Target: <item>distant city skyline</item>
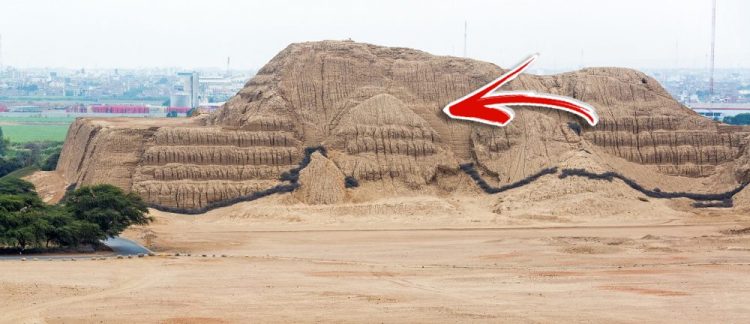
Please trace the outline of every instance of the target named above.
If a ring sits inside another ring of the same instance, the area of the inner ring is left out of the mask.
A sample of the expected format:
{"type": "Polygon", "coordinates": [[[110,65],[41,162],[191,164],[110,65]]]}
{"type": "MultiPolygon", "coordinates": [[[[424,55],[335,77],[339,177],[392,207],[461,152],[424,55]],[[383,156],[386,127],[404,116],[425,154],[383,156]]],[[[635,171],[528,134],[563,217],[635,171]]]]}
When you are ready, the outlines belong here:
{"type": "MultiPolygon", "coordinates": [[[[532,52],[542,53],[534,68],[564,70],[587,66],[618,66],[642,69],[655,68],[707,68],[710,45],[711,0],[627,1],[596,1],[592,0],[558,1],[383,1],[373,2],[336,0],[311,2],[295,1],[173,1],[119,0],[105,1],[69,0],[5,0],[0,3],[0,34],[2,38],[2,65],[22,68],[85,68],[89,69],[184,68],[225,68],[227,57],[231,57],[231,69],[258,69],[291,42],[344,39],[389,46],[411,47],[438,55],[463,56],[464,22],[468,22],[467,52],[469,57],[508,67],[532,52]]],[[[717,11],[716,68],[750,68],[750,0],[718,0],[717,11]]]]}

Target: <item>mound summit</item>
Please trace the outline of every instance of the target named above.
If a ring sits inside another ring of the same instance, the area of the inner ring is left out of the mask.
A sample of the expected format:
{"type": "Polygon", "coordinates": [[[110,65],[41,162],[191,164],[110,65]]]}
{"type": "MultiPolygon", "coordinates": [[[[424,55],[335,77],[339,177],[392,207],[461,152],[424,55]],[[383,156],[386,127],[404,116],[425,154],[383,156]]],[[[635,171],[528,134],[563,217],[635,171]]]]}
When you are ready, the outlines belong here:
{"type": "MultiPolygon", "coordinates": [[[[614,171],[647,187],[670,191],[707,192],[729,191],[750,179],[750,129],[725,125],[703,118],[675,101],[656,81],[641,72],[619,68],[591,68],[550,76],[522,75],[508,85],[508,89],[525,89],[573,97],[595,106],[602,121],[594,128],[572,115],[554,110],[531,108],[516,109],[516,119],[507,127],[501,128],[448,119],[441,111],[444,105],[489,82],[503,73],[501,68],[490,63],[456,57],[436,56],[418,50],[377,46],[347,41],[325,41],[292,44],[278,54],[216,113],[196,118],[147,120],[123,118],[78,118],[70,127],[58,167],[66,182],[78,186],[106,182],[136,192],[151,204],[190,209],[264,190],[282,183],[279,175],[296,167],[305,156],[305,147],[324,146],[328,156],[314,154],[310,168],[302,171],[301,187],[292,196],[306,203],[339,203],[347,200],[346,190],[341,182],[346,176],[377,189],[372,194],[386,196],[400,190],[424,190],[430,192],[478,191],[477,187],[458,165],[470,163],[491,186],[500,186],[521,180],[550,167],[582,168],[594,172],[614,171]]],[[[552,183],[542,194],[552,197],[569,191],[571,187],[552,183]]],[[[560,184],[568,179],[556,179],[550,180],[560,184]]],[[[597,185],[597,190],[606,190],[607,186],[597,185]]]]}

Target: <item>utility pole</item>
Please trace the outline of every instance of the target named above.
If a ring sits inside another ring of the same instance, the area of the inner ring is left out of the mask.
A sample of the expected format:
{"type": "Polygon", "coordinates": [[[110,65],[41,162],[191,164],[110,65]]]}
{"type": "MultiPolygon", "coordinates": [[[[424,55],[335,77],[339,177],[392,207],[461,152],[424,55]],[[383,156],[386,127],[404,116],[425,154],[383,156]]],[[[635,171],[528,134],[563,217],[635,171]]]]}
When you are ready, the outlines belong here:
{"type": "Polygon", "coordinates": [[[467,22],[465,19],[464,32],[464,40],[463,57],[467,58],[467,22]]]}
{"type": "Polygon", "coordinates": [[[226,65],[226,76],[230,76],[230,58],[228,55],[226,65]]]}
{"type": "Polygon", "coordinates": [[[712,0],[712,17],[711,36],[711,40],[710,63],[710,79],[709,92],[710,96],[709,100],[712,100],[714,93],[714,83],[715,61],[715,42],[716,20],[716,0],[712,0]]]}

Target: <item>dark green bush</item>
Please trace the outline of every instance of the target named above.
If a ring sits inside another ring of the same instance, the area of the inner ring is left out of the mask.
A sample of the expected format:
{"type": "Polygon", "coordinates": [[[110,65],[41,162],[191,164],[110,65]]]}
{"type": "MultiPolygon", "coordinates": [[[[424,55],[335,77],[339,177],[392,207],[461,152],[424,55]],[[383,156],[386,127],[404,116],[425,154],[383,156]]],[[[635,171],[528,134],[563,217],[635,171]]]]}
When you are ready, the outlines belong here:
{"type": "Polygon", "coordinates": [[[108,236],[114,236],[118,235],[128,227],[132,225],[145,225],[152,220],[148,215],[148,208],[145,202],[137,195],[133,193],[124,193],[120,188],[106,184],[99,185],[82,187],[76,190],[70,195],[65,203],[67,209],[73,217],[79,220],[95,224],[108,236]]]}
{"type": "Polygon", "coordinates": [[[105,238],[118,235],[129,226],[146,224],[152,220],[148,215],[148,210],[144,202],[135,194],[127,194],[118,188],[110,185],[100,185],[81,188],[70,193],[70,198],[60,204],[51,206],[44,204],[35,192],[33,184],[17,178],[2,178],[0,182],[0,247],[14,247],[24,250],[30,247],[74,247],[84,244],[97,244],[105,238]]]}
{"type": "Polygon", "coordinates": [[[56,153],[51,154],[44,162],[41,167],[41,170],[46,171],[52,171],[56,169],[60,154],[59,152],[54,152],[56,153]]]}

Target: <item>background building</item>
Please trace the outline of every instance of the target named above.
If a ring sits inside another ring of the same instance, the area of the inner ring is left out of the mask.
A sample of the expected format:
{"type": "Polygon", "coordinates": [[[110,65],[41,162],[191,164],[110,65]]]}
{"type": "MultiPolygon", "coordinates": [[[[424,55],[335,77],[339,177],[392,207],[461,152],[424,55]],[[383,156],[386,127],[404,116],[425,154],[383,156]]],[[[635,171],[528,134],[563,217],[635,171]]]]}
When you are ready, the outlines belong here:
{"type": "Polygon", "coordinates": [[[689,104],[690,108],[701,115],[708,117],[712,119],[723,120],[723,118],[728,116],[732,117],[744,113],[750,113],[750,103],[692,103],[694,104],[689,104]]]}
{"type": "MultiPolygon", "coordinates": [[[[200,92],[200,77],[198,72],[192,71],[194,72],[182,72],[177,74],[182,78],[183,84],[182,92],[183,91],[188,94],[190,99],[188,107],[192,108],[196,108],[199,106],[201,99],[200,92]]],[[[175,108],[177,106],[171,105],[175,108]]]]}

